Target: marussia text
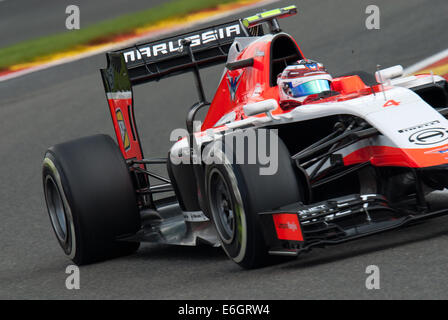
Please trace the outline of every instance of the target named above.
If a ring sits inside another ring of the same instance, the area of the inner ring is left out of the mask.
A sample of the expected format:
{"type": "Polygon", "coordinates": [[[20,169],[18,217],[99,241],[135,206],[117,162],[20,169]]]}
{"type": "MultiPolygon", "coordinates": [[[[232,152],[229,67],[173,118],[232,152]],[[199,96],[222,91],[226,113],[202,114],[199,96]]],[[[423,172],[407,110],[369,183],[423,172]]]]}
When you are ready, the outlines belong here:
{"type": "Polygon", "coordinates": [[[207,318],[213,313],[220,315],[267,315],[270,313],[269,309],[269,305],[229,305],[225,304],[219,307],[193,306],[187,304],[184,306],[179,307],[178,314],[181,315],[201,315],[207,318]]]}
{"type": "MultiPolygon", "coordinates": [[[[155,43],[140,46],[137,48],[123,53],[126,63],[137,60],[142,60],[142,55],[145,60],[151,57],[156,57],[174,53],[179,51],[181,48],[181,42],[182,38],[177,39],[167,40],[167,42],[155,43]]],[[[218,42],[223,39],[232,38],[241,34],[241,29],[239,24],[237,24],[219,28],[215,30],[209,30],[205,31],[200,34],[194,34],[183,38],[191,40],[191,47],[201,46],[213,42],[218,42]]]]}

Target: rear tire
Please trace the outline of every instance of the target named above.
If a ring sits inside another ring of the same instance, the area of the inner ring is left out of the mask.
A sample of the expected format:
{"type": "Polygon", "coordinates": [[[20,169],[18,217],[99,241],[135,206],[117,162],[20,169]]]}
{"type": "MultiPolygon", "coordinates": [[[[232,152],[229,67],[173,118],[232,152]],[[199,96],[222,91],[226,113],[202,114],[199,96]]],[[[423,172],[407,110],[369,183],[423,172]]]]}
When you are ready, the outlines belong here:
{"type": "MultiPolygon", "coordinates": [[[[215,163],[206,166],[205,172],[206,188],[206,198],[208,205],[209,214],[213,221],[223,248],[229,258],[244,268],[255,268],[264,266],[273,262],[278,262],[280,258],[268,256],[268,249],[265,243],[259,222],[258,213],[273,210],[286,205],[301,201],[303,197],[303,192],[294,171],[289,152],[281,140],[277,136],[278,142],[278,171],[272,175],[259,175],[262,167],[257,156],[256,164],[237,164],[236,161],[231,162],[226,157],[226,163],[219,164],[215,163]]],[[[268,154],[277,151],[267,146],[268,154]]],[[[224,152],[220,149],[213,151],[217,153],[224,152]]],[[[246,144],[245,152],[249,151],[246,144]]],[[[257,141],[259,136],[257,131],[257,141]]]]}
{"type": "Polygon", "coordinates": [[[140,229],[140,218],[136,198],[129,171],[120,151],[112,138],[106,135],[95,135],[56,145],[48,149],[44,158],[42,171],[44,192],[50,220],[58,241],[67,256],[78,265],[82,265],[132,253],[138,249],[140,243],[117,241],[117,237],[134,234],[140,229]]]}

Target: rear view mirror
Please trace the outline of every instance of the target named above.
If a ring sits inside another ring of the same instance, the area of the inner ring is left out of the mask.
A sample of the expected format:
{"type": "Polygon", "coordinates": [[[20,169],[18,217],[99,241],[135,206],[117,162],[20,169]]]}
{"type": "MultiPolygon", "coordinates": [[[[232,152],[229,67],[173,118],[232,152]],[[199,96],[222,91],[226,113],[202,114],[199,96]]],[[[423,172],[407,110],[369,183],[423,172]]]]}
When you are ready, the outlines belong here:
{"type": "Polygon", "coordinates": [[[254,59],[252,58],[248,58],[250,59],[239,60],[232,62],[227,63],[226,66],[227,69],[232,71],[235,70],[247,67],[253,66],[254,62],[254,59]]]}
{"type": "Polygon", "coordinates": [[[392,67],[380,70],[378,70],[375,74],[376,81],[379,83],[385,83],[394,78],[395,78],[399,77],[403,75],[403,68],[401,65],[397,65],[392,67]]]}
{"type": "Polygon", "coordinates": [[[267,113],[268,116],[271,116],[270,112],[278,108],[279,106],[278,102],[274,99],[270,99],[246,105],[243,106],[244,113],[248,116],[251,116],[263,113],[267,113]]]}

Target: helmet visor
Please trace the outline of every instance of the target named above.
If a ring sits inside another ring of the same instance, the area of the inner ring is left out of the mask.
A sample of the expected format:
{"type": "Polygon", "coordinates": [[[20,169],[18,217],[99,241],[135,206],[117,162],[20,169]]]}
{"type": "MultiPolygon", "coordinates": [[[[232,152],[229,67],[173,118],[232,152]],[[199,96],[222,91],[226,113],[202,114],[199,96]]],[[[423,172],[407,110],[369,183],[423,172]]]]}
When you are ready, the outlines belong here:
{"type": "Polygon", "coordinates": [[[308,82],[300,84],[294,87],[290,81],[288,84],[290,90],[287,90],[288,95],[293,96],[291,97],[297,98],[313,94],[317,94],[321,92],[328,91],[330,90],[330,82],[327,80],[313,80],[308,82]]]}

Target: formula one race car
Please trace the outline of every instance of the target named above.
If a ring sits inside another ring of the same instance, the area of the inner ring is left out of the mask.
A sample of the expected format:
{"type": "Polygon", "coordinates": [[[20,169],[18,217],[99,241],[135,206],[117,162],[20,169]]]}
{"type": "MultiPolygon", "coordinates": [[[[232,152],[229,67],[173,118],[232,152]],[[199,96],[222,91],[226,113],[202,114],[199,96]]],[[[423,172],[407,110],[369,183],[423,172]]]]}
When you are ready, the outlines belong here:
{"type": "Polygon", "coordinates": [[[294,5],[188,33],[107,53],[108,66],[101,72],[118,145],[109,136],[96,135],[56,145],[47,150],[43,164],[43,182],[47,207],[56,236],[66,255],[79,265],[135,252],[141,242],[187,245],[207,244],[222,247],[230,259],[248,269],[271,262],[270,256],[295,256],[314,247],[336,244],[394,229],[416,221],[448,214],[448,209],[433,212],[425,199],[428,193],[448,186],[448,89],[445,79],[430,74],[404,77],[402,66],[379,70],[374,75],[357,71],[336,77],[330,75],[321,63],[306,59],[295,40],[280,29],[278,19],[298,13],[294,5]],[[134,116],[132,86],[159,80],[187,72],[193,73],[200,101],[188,110],[185,134],[171,147],[167,158],[144,158],[134,116]],[[225,62],[224,72],[211,104],[206,100],[199,69],[225,62]],[[195,120],[198,110],[208,108],[205,120],[198,126],[195,120]],[[166,166],[169,177],[163,177],[152,170],[155,165],[166,166]]]}

